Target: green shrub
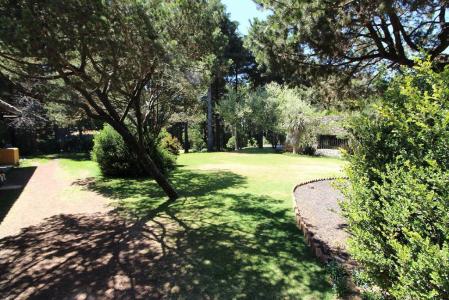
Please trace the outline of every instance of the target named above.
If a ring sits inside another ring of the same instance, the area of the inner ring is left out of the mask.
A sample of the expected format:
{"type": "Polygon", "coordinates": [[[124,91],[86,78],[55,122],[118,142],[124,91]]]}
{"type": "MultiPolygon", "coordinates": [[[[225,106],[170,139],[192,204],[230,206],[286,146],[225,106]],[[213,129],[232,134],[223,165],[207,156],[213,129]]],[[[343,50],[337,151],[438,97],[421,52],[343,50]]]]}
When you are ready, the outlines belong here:
{"type": "Polygon", "coordinates": [[[331,276],[330,277],[333,289],[336,294],[341,297],[347,295],[350,291],[349,284],[348,286],[349,275],[343,265],[335,260],[331,260],[326,266],[327,273],[331,276]]]}
{"type": "Polygon", "coordinates": [[[177,138],[172,136],[166,129],[162,129],[160,135],[159,133],[160,144],[163,149],[167,149],[168,151],[174,155],[179,155],[180,151],[182,148],[182,146],[177,138]]]}
{"type": "MultiPolygon", "coordinates": [[[[94,144],[92,152],[92,159],[97,162],[103,175],[108,176],[138,177],[146,175],[134,153],[128,148],[123,139],[110,125],[105,125],[103,129],[94,137],[94,144]]],[[[155,163],[160,170],[165,173],[174,168],[176,157],[167,146],[172,146],[168,141],[165,130],[160,136],[147,146],[148,152],[155,163]]]]}
{"type": "Polygon", "coordinates": [[[235,148],[236,142],[235,136],[231,136],[226,144],[226,148],[232,150],[236,149],[235,148]]]}
{"type": "Polygon", "coordinates": [[[196,125],[193,125],[189,132],[189,142],[191,146],[193,151],[200,151],[205,148],[207,147],[204,137],[201,130],[200,126],[196,125]]]}
{"type": "Polygon", "coordinates": [[[255,139],[251,137],[251,138],[248,139],[248,146],[251,147],[258,147],[258,145],[256,139],[255,139]]]}
{"type": "Polygon", "coordinates": [[[350,253],[358,262],[365,276],[391,298],[400,299],[449,299],[449,136],[449,69],[439,73],[433,71],[430,64],[426,62],[394,79],[384,97],[376,108],[376,114],[360,116],[352,122],[352,132],[355,142],[352,156],[348,156],[350,163],[348,170],[349,183],[343,190],[348,201],[343,204],[343,211],[348,220],[349,229],[352,234],[349,244],[350,253]]]}

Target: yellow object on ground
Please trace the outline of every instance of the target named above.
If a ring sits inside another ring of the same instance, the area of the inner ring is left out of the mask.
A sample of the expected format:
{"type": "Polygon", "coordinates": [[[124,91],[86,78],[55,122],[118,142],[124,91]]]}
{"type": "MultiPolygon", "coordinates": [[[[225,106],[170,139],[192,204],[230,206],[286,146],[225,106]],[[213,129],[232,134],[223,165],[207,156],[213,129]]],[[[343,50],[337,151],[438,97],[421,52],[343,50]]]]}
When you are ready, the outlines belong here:
{"type": "Polygon", "coordinates": [[[17,148],[3,148],[5,149],[0,149],[0,165],[18,165],[19,163],[19,149],[17,148]]]}

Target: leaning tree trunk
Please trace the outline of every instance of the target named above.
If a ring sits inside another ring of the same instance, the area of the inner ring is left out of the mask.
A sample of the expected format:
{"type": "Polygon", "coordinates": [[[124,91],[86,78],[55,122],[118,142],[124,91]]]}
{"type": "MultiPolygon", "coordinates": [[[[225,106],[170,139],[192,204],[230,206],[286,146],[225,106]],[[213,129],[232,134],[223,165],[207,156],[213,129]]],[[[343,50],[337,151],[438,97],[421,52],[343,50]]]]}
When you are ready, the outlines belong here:
{"type": "Polygon", "coordinates": [[[144,148],[132,134],[125,128],[114,122],[110,125],[112,125],[123,138],[130,148],[138,158],[141,165],[145,172],[152,177],[163,190],[168,197],[172,200],[176,200],[179,196],[176,190],[172,186],[168,180],[158,168],[147,152],[144,148]]]}
{"type": "Polygon", "coordinates": [[[170,199],[173,200],[177,199],[179,197],[177,192],[172,186],[166,177],[162,173],[155,164],[147,152],[143,148],[139,147],[136,152],[138,158],[145,172],[152,176],[153,178],[163,190],[170,199]]]}

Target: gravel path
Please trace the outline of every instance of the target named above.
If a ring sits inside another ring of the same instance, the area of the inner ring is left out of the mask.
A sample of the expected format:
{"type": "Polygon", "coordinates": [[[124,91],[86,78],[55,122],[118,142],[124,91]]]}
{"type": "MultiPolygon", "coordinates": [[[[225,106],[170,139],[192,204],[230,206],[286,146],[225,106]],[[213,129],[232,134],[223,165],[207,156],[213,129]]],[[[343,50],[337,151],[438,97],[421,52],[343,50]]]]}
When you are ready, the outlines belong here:
{"type": "Polygon", "coordinates": [[[343,195],[332,186],[332,180],[324,180],[299,186],[294,190],[295,201],[301,217],[307,228],[313,235],[314,240],[323,245],[325,249],[329,249],[331,255],[344,261],[347,261],[346,244],[348,234],[345,229],[347,226],[345,219],[340,214],[340,208],[337,202],[344,199],[343,195]]]}
{"type": "Polygon", "coordinates": [[[105,198],[98,194],[72,186],[72,184],[76,179],[66,173],[59,164],[58,160],[53,160],[49,162],[39,165],[18,199],[17,199],[0,225],[0,238],[10,235],[19,233],[21,229],[33,225],[37,225],[46,218],[60,214],[69,214],[88,213],[105,212],[111,210],[108,206],[109,201],[105,198]]]}

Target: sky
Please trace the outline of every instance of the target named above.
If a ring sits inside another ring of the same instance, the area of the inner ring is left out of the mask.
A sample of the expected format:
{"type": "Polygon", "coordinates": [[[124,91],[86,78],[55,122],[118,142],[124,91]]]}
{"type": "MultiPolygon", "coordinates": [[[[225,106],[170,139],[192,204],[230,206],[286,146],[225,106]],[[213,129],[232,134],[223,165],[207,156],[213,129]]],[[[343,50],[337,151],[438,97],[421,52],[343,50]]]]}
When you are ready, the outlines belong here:
{"type": "Polygon", "coordinates": [[[226,7],[231,16],[231,20],[239,22],[239,30],[241,34],[246,35],[248,31],[250,24],[250,20],[256,17],[260,19],[265,19],[268,14],[268,11],[261,11],[252,0],[222,0],[222,2],[226,7]]]}

